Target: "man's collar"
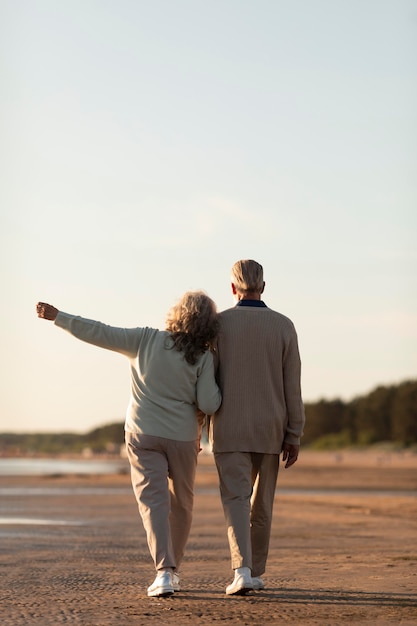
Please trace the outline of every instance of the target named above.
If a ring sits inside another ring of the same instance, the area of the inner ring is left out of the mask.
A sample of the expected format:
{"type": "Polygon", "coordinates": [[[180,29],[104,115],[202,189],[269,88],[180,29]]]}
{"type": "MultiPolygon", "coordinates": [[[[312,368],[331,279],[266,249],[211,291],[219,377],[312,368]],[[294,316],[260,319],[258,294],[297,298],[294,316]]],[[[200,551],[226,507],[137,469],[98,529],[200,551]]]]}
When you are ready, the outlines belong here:
{"type": "Polygon", "coordinates": [[[261,307],[266,308],[267,305],[261,300],[241,299],[236,303],[236,307],[244,306],[255,307],[261,307]]]}

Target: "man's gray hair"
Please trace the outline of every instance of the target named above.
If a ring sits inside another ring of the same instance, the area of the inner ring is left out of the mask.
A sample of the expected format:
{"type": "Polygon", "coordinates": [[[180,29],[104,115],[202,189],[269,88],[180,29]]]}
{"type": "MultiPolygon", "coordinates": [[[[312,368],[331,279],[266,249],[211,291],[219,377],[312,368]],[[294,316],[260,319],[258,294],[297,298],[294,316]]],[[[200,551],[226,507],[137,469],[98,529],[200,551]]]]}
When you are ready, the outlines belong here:
{"type": "Polygon", "coordinates": [[[239,260],[233,265],[231,278],[236,289],[239,293],[244,294],[247,292],[254,292],[261,293],[264,287],[263,272],[263,268],[260,264],[253,260],[239,260]]]}

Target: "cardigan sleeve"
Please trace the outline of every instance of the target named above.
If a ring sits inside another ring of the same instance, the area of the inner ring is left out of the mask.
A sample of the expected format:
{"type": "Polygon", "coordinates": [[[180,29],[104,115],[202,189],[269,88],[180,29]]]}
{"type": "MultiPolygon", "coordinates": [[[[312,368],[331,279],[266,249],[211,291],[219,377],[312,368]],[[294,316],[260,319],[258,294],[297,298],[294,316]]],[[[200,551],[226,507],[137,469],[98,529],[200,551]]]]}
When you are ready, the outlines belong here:
{"type": "Polygon", "coordinates": [[[293,333],[285,351],[283,362],[283,374],[284,390],[287,413],[287,424],[285,432],[284,441],[291,444],[298,445],[303,434],[303,430],[305,422],[305,414],[301,390],[301,363],[296,332],[293,328],[293,333]]]}

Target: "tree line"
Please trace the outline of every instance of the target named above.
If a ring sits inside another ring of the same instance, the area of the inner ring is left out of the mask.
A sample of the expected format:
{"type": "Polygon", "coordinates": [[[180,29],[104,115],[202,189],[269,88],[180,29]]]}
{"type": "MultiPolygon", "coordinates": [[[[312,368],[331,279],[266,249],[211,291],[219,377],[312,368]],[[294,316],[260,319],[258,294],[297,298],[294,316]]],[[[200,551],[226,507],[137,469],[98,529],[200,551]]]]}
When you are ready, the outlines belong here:
{"type": "Polygon", "coordinates": [[[0,435],[0,456],[25,455],[51,455],[72,454],[76,455],[88,453],[95,454],[120,455],[120,448],[124,442],[124,422],[120,421],[94,429],[85,434],[80,434],[68,432],[58,433],[31,433],[27,434],[13,433],[4,433],[0,435]]]}
{"type": "MultiPolygon", "coordinates": [[[[369,393],[346,402],[340,399],[328,400],[306,403],[306,422],[302,445],[321,449],[325,448],[332,449],[354,446],[367,446],[387,441],[402,447],[409,447],[417,445],[417,382],[412,380],[389,386],[379,386],[369,393]]],[[[66,433],[36,433],[28,434],[4,433],[0,435],[0,455],[37,454],[37,455],[80,454],[87,451],[96,454],[118,454],[124,441],[123,420],[90,431],[86,434],[66,433]]]]}
{"type": "Polygon", "coordinates": [[[303,440],[303,445],[308,445],[318,448],[334,448],[352,446],[367,446],[383,442],[391,442],[403,447],[408,447],[417,444],[417,381],[408,380],[397,385],[385,386],[379,386],[368,394],[355,398],[349,402],[345,402],[339,399],[331,400],[321,400],[316,403],[306,403],[306,422],[303,440]]]}

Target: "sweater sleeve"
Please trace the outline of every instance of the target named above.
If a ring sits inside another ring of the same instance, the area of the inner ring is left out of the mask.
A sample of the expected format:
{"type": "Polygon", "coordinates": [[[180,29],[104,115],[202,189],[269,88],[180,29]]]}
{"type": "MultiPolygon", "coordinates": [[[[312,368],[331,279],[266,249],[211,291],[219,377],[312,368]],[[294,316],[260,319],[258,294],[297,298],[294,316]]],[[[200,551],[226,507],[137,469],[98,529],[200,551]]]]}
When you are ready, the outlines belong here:
{"type": "Polygon", "coordinates": [[[87,343],[106,349],[121,353],[129,357],[134,357],[137,353],[140,337],[139,329],[127,329],[110,326],[100,322],[65,313],[60,311],[55,320],[55,325],[65,330],[75,337],[87,343]]]}
{"type": "Polygon", "coordinates": [[[221,393],[215,379],[213,356],[210,352],[206,352],[203,356],[201,369],[197,380],[196,389],[196,400],[197,408],[201,410],[204,414],[210,415],[215,413],[221,404],[221,393]]]}
{"type": "Polygon", "coordinates": [[[301,379],[301,363],[298,345],[297,335],[295,329],[284,354],[283,365],[284,389],[287,413],[287,423],[284,441],[290,444],[299,445],[305,422],[305,416],[304,407],[302,399],[300,379],[301,379]]]}

